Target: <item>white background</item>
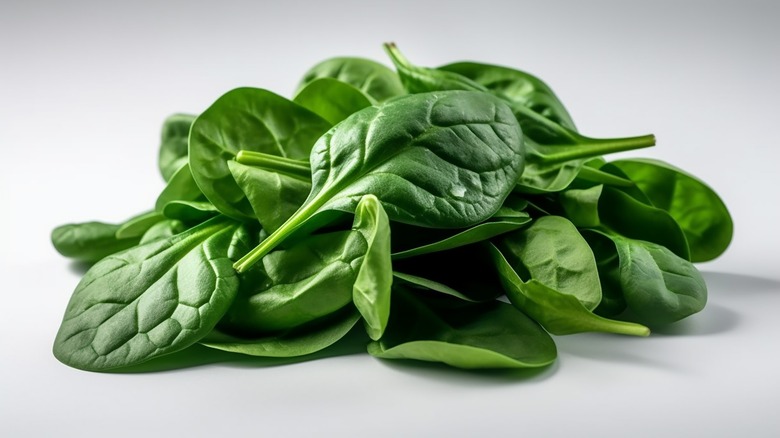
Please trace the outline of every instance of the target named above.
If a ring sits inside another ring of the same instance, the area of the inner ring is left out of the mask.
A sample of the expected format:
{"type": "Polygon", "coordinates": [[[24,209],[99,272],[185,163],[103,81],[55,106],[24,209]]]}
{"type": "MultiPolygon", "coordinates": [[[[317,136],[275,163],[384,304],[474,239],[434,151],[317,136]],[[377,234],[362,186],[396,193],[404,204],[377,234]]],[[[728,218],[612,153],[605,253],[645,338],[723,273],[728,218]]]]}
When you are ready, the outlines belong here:
{"type": "Polygon", "coordinates": [[[0,307],[0,436],[212,436],[219,434],[262,436],[564,436],[780,436],[780,341],[779,184],[780,8],[771,1],[632,2],[396,1],[390,6],[367,1],[331,2],[214,2],[127,2],[120,7],[97,1],[41,2],[3,1],[0,5],[0,307]],[[700,266],[710,288],[710,301],[704,312],[644,339],[592,334],[558,337],[559,361],[541,372],[470,373],[437,366],[381,362],[348,346],[337,352],[349,354],[289,365],[197,351],[175,360],[186,368],[138,374],[95,374],[69,368],[53,359],[51,346],[68,299],[82,272],[52,250],[48,233],[58,224],[91,220],[120,221],[151,206],[163,184],[155,169],[160,123],[174,112],[199,113],[225,91],[240,86],[264,87],[289,97],[303,72],[321,59],[338,55],[361,56],[387,62],[380,43],[393,40],[414,63],[433,66],[464,59],[514,66],[544,78],[565,102],[583,134],[606,137],[654,133],[659,141],[655,149],[625,154],[662,158],[699,176],[721,193],[736,223],[734,243],[722,258],[700,266]]]}

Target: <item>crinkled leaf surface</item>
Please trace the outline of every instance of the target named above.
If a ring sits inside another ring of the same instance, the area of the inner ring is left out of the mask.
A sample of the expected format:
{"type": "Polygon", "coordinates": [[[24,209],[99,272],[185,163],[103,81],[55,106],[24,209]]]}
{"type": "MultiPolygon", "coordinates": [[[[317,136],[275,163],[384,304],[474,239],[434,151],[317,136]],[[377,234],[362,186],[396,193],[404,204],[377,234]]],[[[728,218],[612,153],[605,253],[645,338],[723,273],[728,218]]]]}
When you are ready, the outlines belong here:
{"type": "Polygon", "coordinates": [[[313,81],[320,78],[332,78],[351,85],[372,98],[375,102],[381,102],[390,98],[406,94],[399,78],[389,67],[369,59],[350,57],[337,57],[322,61],[305,73],[296,93],[313,81]]]}
{"type": "Polygon", "coordinates": [[[232,302],[238,288],[238,280],[230,260],[245,251],[249,243],[245,229],[233,221],[220,217],[170,238],[151,242],[102,259],[89,270],[77,287],[67,307],[64,318],[54,344],[54,355],[65,364],[85,370],[104,370],[137,364],[156,357],[182,349],[196,342],[213,328],[232,302]]]}

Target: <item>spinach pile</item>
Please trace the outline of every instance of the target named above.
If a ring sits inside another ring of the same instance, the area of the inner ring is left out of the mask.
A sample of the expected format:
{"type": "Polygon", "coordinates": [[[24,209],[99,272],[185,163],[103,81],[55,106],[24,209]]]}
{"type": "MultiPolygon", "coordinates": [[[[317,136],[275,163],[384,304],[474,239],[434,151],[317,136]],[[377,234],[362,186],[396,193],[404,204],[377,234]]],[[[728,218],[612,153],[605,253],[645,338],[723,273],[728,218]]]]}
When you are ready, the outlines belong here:
{"type": "Polygon", "coordinates": [[[653,135],[603,139],[580,134],[567,110],[549,87],[537,77],[515,69],[466,61],[431,69],[411,64],[392,43],[385,47],[397,71],[373,61],[356,58],[330,58],[307,71],[292,101],[264,89],[240,88],[227,92],[198,116],[177,114],[164,121],[158,166],[166,185],[150,210],[119,224],[92,222],[63,225],[52,231],[52,244],[62,255],[91,264],[70,300],[54,344],[54,356],[71,367],[97,371],[128,367],[199,344],[221,350],[265,357],[300,357],[329,347],[352,331],[365,332],[368,353],[379,358],[433,361],[464,368],[540,367],[554,362],[557,352],[551,336],[594,331],[646,337],[650,327],[674,322],[702,310],[708,297],[705,282],[692,263],[711,260],[725,251],[732,237],[732,219],[718,195],[701,180],[665,162],[646,159],[605,160],[607,154],[653,146],[653,135]]]}

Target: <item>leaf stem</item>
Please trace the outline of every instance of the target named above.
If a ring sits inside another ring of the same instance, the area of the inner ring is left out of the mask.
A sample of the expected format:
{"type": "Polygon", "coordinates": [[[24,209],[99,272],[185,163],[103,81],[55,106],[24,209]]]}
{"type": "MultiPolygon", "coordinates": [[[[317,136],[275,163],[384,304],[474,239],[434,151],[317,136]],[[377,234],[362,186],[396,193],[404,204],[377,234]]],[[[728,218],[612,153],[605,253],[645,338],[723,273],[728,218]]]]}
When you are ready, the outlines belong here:
{"type": "Polygon", "coordinates": [[[610,139],[595,139],[583,137],[580,143],[566,148],[558,148],[564,150],[548,155],[542,155],[542,161],[546,164],[557,164],[574,160],[592,158],[607,154],[632,150],[655,146],[655,136],[651,134],[642,136],[610,139]]]}
{"type": "Polygon", "coordinates": [[[242,164],[250,166],[257,167],[310,181],[311,179],[311,171],[309,162],[306,160],[298,160],[265,153],[245,150],[240,150],[236,156],[236,161],[242,164]]]}
{"type": "Polygon", "coordinates": [[[325,203],[328,198],[327,196],[317,196],[311,203],[306,202],[302,208],[297,211],[269,236],[258,245],[232,265],[238,273],[243,273],[263,257],[270,252],[287,237],[300,227],[325,203]]]}

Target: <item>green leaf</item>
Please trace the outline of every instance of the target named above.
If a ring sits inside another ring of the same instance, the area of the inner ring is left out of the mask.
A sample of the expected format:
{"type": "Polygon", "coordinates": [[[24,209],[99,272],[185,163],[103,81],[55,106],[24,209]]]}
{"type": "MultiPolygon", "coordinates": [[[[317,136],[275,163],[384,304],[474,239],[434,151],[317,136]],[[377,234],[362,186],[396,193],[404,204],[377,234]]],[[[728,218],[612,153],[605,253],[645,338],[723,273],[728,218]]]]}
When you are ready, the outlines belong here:
{"type": "Polygon", "coordinates": [[[330,78],[319,78],[310,82],[297,93],[293,101],[315,113],[333,125],[337,124],[352,114],[364,108],[372,106],[372,102],[370,98],[352,85],[330,78]]]}
{"type": "Polygon", "coordinates": [[[733,222],[728,210],[719,196],[712,189],[699,179],[665,162],[648,159],[625,159],[609,163],[626,173],[647,196],[654,206],[668,212],[680,225],[690,247],[690,257],[693,262],[702,262],[711,260],[722,254],[730,244],[733,233],[733,222]]]}
{"type": "Polygon", "coordinates": [[[515,271],[526,281],[533,279],[561,293],[574,296],[588,310],[594,309],[601,300],[601,290],[596,263],[589,246],[573,224],[563,217],[555,216],[544,216],[537,219],[527,228],[507,234],[497,240],[497,245],[515,271]]]}
{"type": "Polygon", "coordinates": [[[168,218],[179,220],[189,225],[198,224],[219,214],[216,208],[210,203],[206,201],[189,201],[175,200],[167,203],[163,210],[163,215],[168,218]]]}
{"type": "Polygon", "coordinates": [[[314,80],[321,78],[332,78],[351,85],[370,97],[376,102],[381,102],[393,97],[402,95],[406,93],[397,75],[391,69],[384,65],[368,59],[349,57],[336,57],[320,62],[305,73],[296,94],[314,80]]]}
{"type": "Polygon", "coordinates": [[[314,113],[284,98],[266,90],[250,88],[238,88],[223,95],[196,119],[192,126],[189,147],[189,163],[194,178],[201,190],[220,212],[237,219],[254,219],[254,212],[244,193],[234,180],[227,163],[241,150],[253,151],[297,159],[307,159],[315,142],[331,125],[314,113]]]}
{"type": "Polygon", "coordinates": [[[549,332],[556,335],[564,335],[585,332],[608,332],[620,334],[640,336],[647,336],[650,332],[646,327],[633,323],[608,319],[597,315],[584,306],[582,302],[573,295],[560,292],[543,284],[536,280],[523,281],[503,255],[499,249],[492,246],[492,255],[501,276],[507,296],[513,305],[542,325],[549,332]]]}
{"type": "Polygon", "coordinates": [[[140,239],[139,235],[123,239],[117,238],[116,233],[122,225],[93,221],[81,223],[67,224],[56,227],[51,234],[51,240],[54,247],[61,255],[88,263],[93,263],[109,255],[137,245],[140,239]]]}
{"type": "Polygon", "coordinates": [[[476,304],[445,296],[425,296],[396,287],[393,292],[393,310],[389,327],[381,340],[370,343],[367,351],[373,356],[386,359],[412,359],[443,363],[456,367],[469,369],[488,368],[525,368],[542,367],[553,362],[557,354],[555,345],[549,335],[534,322],[508,304],[498,301],[476,304]]]}
{"type": "Polygon", "coordinates": [[[646,324],[666,324],[676,321],[703,310],[707,300],[707,289],[703,278],[696,268],[688,261],[679,257],[665,247],[649,242],[624,238],[617,236],[610,236],[616,244],[620,260],[620,282],[628,308],[646,324]]]}
{"type": "Polygon", "coordinates": [[[169,179],[165,187],[158,197],[155,203],[155,212],[162,213],[165,207],[169,202],[176,201],[197,201],[201,199],[205,199],[205,197],[196,183],[192,175],[189,164],[185,162],[169,179]]]}
{"type": "Polygon", "coordinates": [[[575,126],[568,112],[549,86],[537,77],[525,72],[506,67],[472,62],[459,62],[438,67],[438,69],[459,74],[483,86],[488,90],[509,100],[523,105],[549,119],[569,129],[576,130],[575,126]]]}
{"type": "Polygon", "coordinates": [[[452,249],[486,240],[521,228],[531,222],[531,217],[525,214],[525,216],[515,217],[502,217],[492,218],[487,221],[461,231],[459,230],[453,234],[442,236],[434,230],[408,227],[405,231],[414,235],[415,246],[404,250],[394,252],[392,256],[396,260],[452,249]]]}
{"type": "Polygon", "coordinates": [[[242,164],[236,161],[229,161],[227,164],[236,183],[242,190],[250,204],[256,217],[265,230],[271,233],[281,226],[288,218],[297,211],[306,199],[311,189],[311,183],[294,176],[242,164]]]}
{"type": "Polygon", "coordinates": [[[67,307],[63,321],[54,344],[54,355],[65,364],[81,369],[98,371],[137,364],[159,356],[180,350],[196,342],[213,328],[232,302],[238,288],[238,281],[229,257],[238,255],[247,248],[246,231],[236,223],[220,217],[167,239],[157,240],[104,258],[89,270],[77,287],[67,307]]]}
{"type": "Polygon", "coordinates": [[[157,240],[167,239],[186,230],[186,228],[180,220],[172,219],[168,219],[159,222],[150,227],[144,234],[139,243],[140,246],[157,240]]]}
{"type": "Polygon", "coordinates": [[[258,247],[235,265],[237,270],[244,271],[318,211],[329,210],[353,211],[359,199],[367,193],[377,196],[391,219],[416,225],[448,228],[468,227],[485,220],[496,212],[513,187],[523,163],[522,134],[509,109],[499,100],[484,93],[452,91],[406,96],[391,100],[380,107],[371,107],[354,114],[321,137],[312,150],[312,190],[307,200],[297,212],[258,247]]]}
{"type": "Polygon", "coordinates": [[[116,234],[117,239],[139,238],[152,226],[166,218],[161,214],[154,211],[150,211],[134,217],[125,222],[117,229],[116,234]]]}
{"type": "Polygon", "coordinates": [[[161,142],[159,150],[158,166],[161,174],[166,182],[170,180],[173,175],[183,164],[187,162],[189,130],[196,116],[185,114],[176,114],[167,118],[164,122],[161,137],[161,142]]]}
{"type": "Polygon", "coordinates": [[[356,209],[353,229],[362,235],[367,245],[366,252],[357,274],[353,288],[353,302],[365,321],[367,333],[371,339],[376,340],[381,337],[387,325],[390,311],[390,296],[393,277],[391,258],[389,220],[379,200],[374,195],[366,195],[360,201],[356,209]]]}
{"type": "Polygon", "coordinates": [[[307,325],[280,332],[271,333],[252,338],[244,338],[230,335],[216,329],[206,336],[201,342],[205,346],[219,350],[255,356],[270,357],[296,357],[314,353],[332,345],[342,338],[353,328],[360,318],[359,314],[353,307],[347,307],[331,317],[314,325],[307,325]]]}

